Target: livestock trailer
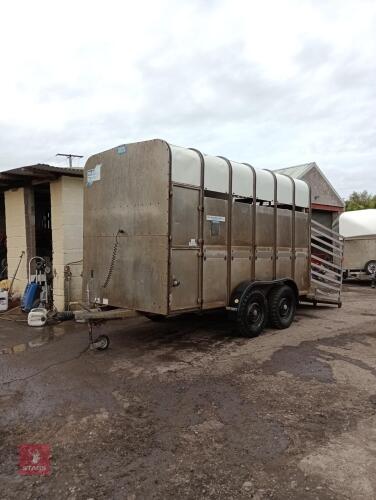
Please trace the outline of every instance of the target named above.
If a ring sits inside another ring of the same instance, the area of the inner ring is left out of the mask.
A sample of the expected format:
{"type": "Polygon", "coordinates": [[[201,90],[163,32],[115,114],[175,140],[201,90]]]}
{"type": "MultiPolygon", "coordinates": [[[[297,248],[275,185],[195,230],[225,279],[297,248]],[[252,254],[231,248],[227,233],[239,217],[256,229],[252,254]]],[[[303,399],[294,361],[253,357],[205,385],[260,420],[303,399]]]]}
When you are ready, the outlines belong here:
{"type": "Polygon", "coordinates": [[[298,301],[340,303],[341,270],[332,257],[333,252],[341,253],[341,245],[335,233],[318,224],[311,228],[310,191],[306,182],[221,157],[202,154],[199,150],[177,147],[160,139],[122,145],[90,157],[85,167],[84,212],[84,256],[83,277],[86,302],[111,309],[112,317],[119,317],[121,311],[135,311],[155,320],[185,312],[227,308],[236,320],[241,334],[252,337],[260,333],[267,322],[278,328],[286,328],[292,323],[298,301]],[[311,243],[313,236],[322,253],[311,262],[311,243]]]}
{"type": "Polygon", "coordinates": [[[375,278],[376,270],[376,209],[361,210],[346,212],[339,217],[339,232],[343,238],[344,243],[343,266],[344,277],[349,278],[366,279],[375,278]]]}

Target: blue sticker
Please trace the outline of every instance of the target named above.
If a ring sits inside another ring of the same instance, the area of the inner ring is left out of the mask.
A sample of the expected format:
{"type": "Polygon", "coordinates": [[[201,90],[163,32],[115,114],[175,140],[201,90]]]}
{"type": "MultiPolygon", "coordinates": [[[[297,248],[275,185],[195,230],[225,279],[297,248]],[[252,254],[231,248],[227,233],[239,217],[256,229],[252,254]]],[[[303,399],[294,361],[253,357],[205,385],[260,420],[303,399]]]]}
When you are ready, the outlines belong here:
{"type": "Polygon", "coordinates": [[[126,154],[127,150],[127,146],[125,145],[121,145],[117,147],[117,153],[120,155],[126,154]]]}

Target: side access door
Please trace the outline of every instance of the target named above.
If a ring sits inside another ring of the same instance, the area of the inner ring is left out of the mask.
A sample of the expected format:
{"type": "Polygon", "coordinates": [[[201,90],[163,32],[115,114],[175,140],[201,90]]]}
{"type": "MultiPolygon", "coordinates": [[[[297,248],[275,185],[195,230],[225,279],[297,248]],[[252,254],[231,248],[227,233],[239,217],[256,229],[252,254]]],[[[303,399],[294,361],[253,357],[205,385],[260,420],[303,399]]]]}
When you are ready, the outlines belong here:
{"type": "Polygon", "coordinates": [[[227,195],[223,196],[219,193],[215,193],[211,194],[205,193],[204,202],[204,235],[203,258],[203,308],[213,308],[225,306],[227,302],[228,251],[228,202],[227,195]]]}
{"type": "Polygon", "coordinates": [[[200,258],[199,233],[200,221],[200,189],[198,188],[177,185],[173,185],[172,194],[171,247],[171,260],[170,305],[170,311],[176,311],[196,309],[201,307],[199,294],[200,258]]]}

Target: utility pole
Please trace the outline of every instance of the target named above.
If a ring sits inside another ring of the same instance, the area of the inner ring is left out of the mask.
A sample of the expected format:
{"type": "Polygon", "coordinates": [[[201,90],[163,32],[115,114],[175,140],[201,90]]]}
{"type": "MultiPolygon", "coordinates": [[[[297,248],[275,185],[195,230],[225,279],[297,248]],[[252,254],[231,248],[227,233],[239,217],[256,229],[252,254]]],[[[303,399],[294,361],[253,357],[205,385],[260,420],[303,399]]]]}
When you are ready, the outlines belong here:
{"type": "Polygon", "coordinates": [[[83,158],[83,156],[81,155],[68,154],[64,154],[58,153],[60,154],[56,154],[56,156],[63,156],[67,158],[68,158],[69,163],[69,167],[72,168],[72,158],[83,158]]]}

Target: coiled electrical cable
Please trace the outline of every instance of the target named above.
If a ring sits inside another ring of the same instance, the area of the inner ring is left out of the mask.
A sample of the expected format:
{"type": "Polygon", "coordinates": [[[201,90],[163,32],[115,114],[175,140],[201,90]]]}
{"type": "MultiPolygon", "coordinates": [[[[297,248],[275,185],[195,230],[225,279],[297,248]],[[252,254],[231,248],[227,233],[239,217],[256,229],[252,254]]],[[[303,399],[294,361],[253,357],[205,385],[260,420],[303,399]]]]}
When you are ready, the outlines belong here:
{"type": "Polygon", "coordinates": [[[119,234],[123,234],[124,232],[123,230],[119,229],[115,237],[115,241],[112,253],[111,261],[108,270],[107,276],[104,282],[103,287],[103,289],[107,287],[111,279],[114,269],[116,261],[117,254],[119,243],[119,234]]]}

